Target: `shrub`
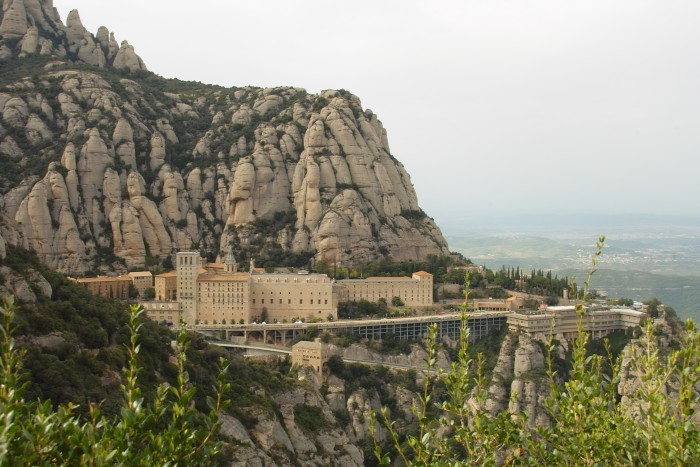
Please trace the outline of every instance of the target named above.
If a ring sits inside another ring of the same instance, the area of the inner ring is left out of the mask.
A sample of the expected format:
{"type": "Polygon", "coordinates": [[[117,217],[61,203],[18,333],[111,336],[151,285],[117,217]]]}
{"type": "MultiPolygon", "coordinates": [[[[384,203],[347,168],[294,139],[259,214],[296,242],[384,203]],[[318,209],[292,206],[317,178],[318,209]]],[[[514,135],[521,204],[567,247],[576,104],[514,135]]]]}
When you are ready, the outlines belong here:
{"type": "Polygon", "coordinates": [[[294,419],[297,426],[303,431],[307,433],[317,433],[322,430],[327,428],[329,424],[320,407],[310,406],[303,404],[295,404],[294,409],[294,419]]]}
{"type": "MultiPolygon", "coordinates": [[[[642,340],[632,347],[629,374],[638,376],[638,385],[628,397],[624,409],[617,396],[622,359],[612,357],[609,346],[607,358],[587,353],[588,336],[583,327],[584,309],[579,305],[579,337],[573,344],[569,380],[562,383],[554,368],[554,339],[550,337],[546,346],[548,357],[548,375],[551,390],[544,403],[553,424],[548,428],[531,428],[526,414],[504,411],[492,417],[486,409],[488,390],[483,357],[469,358],[466,307],[463,308],[462,327],[458,358],[448,373],[435,370],[437,350],[437,327],[431,327],[428,343],[428,372],[420,398],[418,433],[399,438],[385,408],[382,417],[398,455],[404,464],[413,465],[700,465],[700,432],[697,419],[700,408],[700,395],[696,389],[700,381],[700,333],[693,321],[688,321],[680,350],[671,351],[663,360],[658,346],[652,321],[648,319],[642,340]],[[444,385],[447,396],[446,402],[434,403],[430,370],[436,371],[438,382],[444,385]],[[439,418],[429,418],[429,410],[438,410],[439,418]],[[669,401],[671,392],[678,395],[669,401]]],[[[390,465],[390,458],[376,438],[376,414],[372,414],[370,429],[375,440],[375,454],[381,465],[390,465]]],[[[584,291],[585,296],[605,239],[601,236],[584,291]]]]}
{"type": "Polygon", "coordinates": [[[155,297],[155,289],[151,287],[145,289],[143,295],[145,300],[153,300],[155,297]]]}
{"type": "Polygon", "coordinates": [[[349,412],[346,408],[341,408],[343,409],[335,410],[333,412],[336,420],[338,424],[341,428],[345,428],[350,423],[351,419],[349,412]]]}
{"type": "Polygon", "coordinates": [[[209,465],[217,460],[222,446],[212,440],[219,427],[218,414],[227,406],[222,397],[228,388],[225,378],[229,363],[221,360],[216,395],[208,400],[210,411],[208,417],[201,417],[193,407],[195,389],[190,387],[189,378],[185,368],[188,343],[183,331],[178,336],[178,363],[177,384],[173,386],[160,385],[156,390],[153,404],[145,404],[139,385],[137,355],[140,349],[139,336],[141,310],[135,306],[131,307],[130,338],[127,346],[129,362],[123,378],[124,402],[115,419],[107,419],[96,405],[90,405],[88,421],[75,414],[76,406],[70,403],[53,408],[50,401],[27,402],[24,397],[27,384],[21,369],[24,352],[15,347],[13,320],[16,312],[14,302],[9,298],[0,309],[0,350],[2,354],[0,361],[0,465],[124,465],[141,466],[164,465],[184,466],[189,465],[209,465]]]}

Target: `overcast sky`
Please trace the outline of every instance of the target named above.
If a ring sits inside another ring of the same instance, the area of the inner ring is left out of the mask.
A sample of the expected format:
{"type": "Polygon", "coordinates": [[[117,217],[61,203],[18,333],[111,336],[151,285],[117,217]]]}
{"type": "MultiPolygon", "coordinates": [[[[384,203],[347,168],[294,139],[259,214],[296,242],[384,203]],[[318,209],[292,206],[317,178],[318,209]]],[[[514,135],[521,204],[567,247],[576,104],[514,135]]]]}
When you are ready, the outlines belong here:
{"type": "Polygon", "coordinates": [[[387,130],[392,151],[410,172],[422,208],[448,231],[456,219],[477,223],[484,214],[508,216],[516,212],[545,212],[573,210],[592,212],[700,215],[700,3],[695,0],[650,1],[474,0],[449,1],[377,0],[330,1],[310,0],[200,1],[162,0],[53,0],[64,22],[70,9],[78,8],[84,26],[94,34],[102,24],[115,33],[117,41],[129,40],[150,70],[162,76],[229,86],[297,86],[316,94],[320,90],[345,88],[360,97],[364,107],[374,110],[387,130]]]}

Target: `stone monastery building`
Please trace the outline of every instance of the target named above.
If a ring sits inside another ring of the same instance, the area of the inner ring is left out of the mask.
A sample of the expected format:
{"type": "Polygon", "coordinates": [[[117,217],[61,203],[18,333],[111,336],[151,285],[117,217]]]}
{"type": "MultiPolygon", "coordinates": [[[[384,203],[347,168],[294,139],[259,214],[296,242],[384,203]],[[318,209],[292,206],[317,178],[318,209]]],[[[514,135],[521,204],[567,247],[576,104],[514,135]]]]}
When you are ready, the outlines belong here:
{"type": "Polygon", "coordinates": [[[129,298],[132,286],[139,295],[144,293],[146,289],[153,287],[153,277],[150,271],[144,271],[140,272],[131,272],[122,276],[102,276],[87,278],[74,278],[68,277],[69,280],[75,281],[83,285],[92,293],[108,298],[120,298],[124,299],[129,298]]]}
{"type": "MultiPolygon", "coordinates": [[[[251,266],[251,272],[239,272],[237,263],[232,253],[228,255],[224,264],[204,262],[197,251],[176,253],[176,295],[182,311],[182,319],[187,323],[229,324],[246,323],[256,320],[280,321],[307,318],[337,319],[337,302],[333,294],[333,280],[322,274],[265,273],[251,266]]],[[[156,296],[160,295],[157,289],[156,296]]]]}
{"type": "Polygon", "coordinates": [[[324,274],[294,273],[267,273],[262,269],[256,269],[251,261],[250,272],[238,272],[238,265],[233,254],[229,252],[224,263],[206,263],[197,251],[177,252],[175,271],[155,276],[155,293],[157,301],[144,303],[148,315],[156,320],[162,319],[160,309],[173,308],[165,303],[175,301],[179,304],[180,316],[187,324],[237,324],[265,320],[269,322],[319,318],[323,320],[337,319],[338,300],[364,300],[375,301],[383,297],[389,302],[396,295],[408,306],[426,306],[432,304],[432,275],[425,272],[414,273],[413,278],[370,278],[362,280],[335,281],[324,274]]]}
{"type": "Polygon", "coordinates": [[[362,299],[372,302],[376,302],[381,298],[385,298],[390,305],[392,297],[399,297],[406,306],[429,306],[433,304],[433,276],[425,271],[413,273],[411,278],[407,277],[369,277],[365,279],[357,279],[339,280],[339,297],[340,301],[357,301],[362,299]]]}

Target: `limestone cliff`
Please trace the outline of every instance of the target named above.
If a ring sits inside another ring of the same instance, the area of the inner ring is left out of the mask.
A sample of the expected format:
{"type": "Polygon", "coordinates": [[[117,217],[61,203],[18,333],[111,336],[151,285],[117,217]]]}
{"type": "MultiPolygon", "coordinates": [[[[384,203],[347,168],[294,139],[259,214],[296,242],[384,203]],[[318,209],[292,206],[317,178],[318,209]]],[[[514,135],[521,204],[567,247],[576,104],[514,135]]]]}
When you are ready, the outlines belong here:
{"type": "MultiPolygon", "coordinates": [[[[297,385],[287,390],[269,393],[262,388],[257,389],[262,397],[268,398],[277,409],[275,414],[255,406],[244,409],[247,427],[236,418],[224,415],[221,432],[229,441],[227,449],[232,451],[233,466],[269,466],[294,464],[308,466],[335,465],[348,467],[364,465],[364,454],[348,436],[344,428],[338,424],[333,412],[316,388],[297,385]],[[294,419],[306,410],[318,416],[313,426],[298,422],[294,419]]],[[[306,374],[305,369],[300,369],[302,379],[306,374]]]]}
{"type": "Polygon", "coordinates": [[[126,40],[118,47],[114,34],[109,32],[105,27],[101,27],[95,36],[86,30],[81,21],[77,10],[72,10],[68,15],[64,26],[52,0],[0,0],[0,59],[8,59],[16,56],[25,57],[35,55],[69,60],[76,63],[82,63],[102,68],[107,67],[130,70],[146,70],[146,66],[126,40]]]}
{"type": "Polygon", "coordinates": [[[177,250],[197,248],[213,258],[232,247],[242,261],[251,256],[304,261],[311,257],[345,265],[390,256],[397,260],[419,260],[430,254],[448,254],[447,245],[435,223],[420,208],[409,175],[390,150],[386,132],[374,112],[362,108],[359,98],[343,90],[312,95],[300,88],[223,88],[163,79],[145,71],[144,63],[125,40],[119,47],[112,33],[102,26],[95,37],[82,26],[77,10],[69,13],[65,26],[49,0],[3,0],[0,21],[0,57],[7,72],[0,75],[0,205],[5,214],[19,222],[28,243],[49,266],[75,274],[94,269],[130,269],[162,262],[177,250]],[[28,59],[34,59],[31,77],[15,76],[28,59]]]}
{"type": "MultiPolygon", "coordinates": [[[[500,348],[496,364],[493,369],[485,408],[493,415],[505,410],[513,414],[525,413],[529,424],[533,427],[550,427],[551,421],[549,412],[544,400],[550,395],[550,382],[546,372],[546,355],[544,351],[544,342],[525,334],[510,333],[505,336],[500,348]]],[[[562,339],[557,342],[553,359],[563,361],[566,357],[568,348],[566,340],[562,339]]]]}
{"type": "MultiPolygon", "coordinates": [[[[620,377],[618,392],[620,396],[620,406],[623,412],[632,417],[639,417],[648,409],[647,402],[640,400],[639,395],[645,380],[645,371],[643,359],[647,355],[649,342],[648,337],[645,333],[640,333],[640,337],[631,341],[625,348],[621,356],[620,377]]],[[[653,325],[652,348],[658,349],[658,357],[663,368],[667,363],[671,352],[685,345],[684,339],[686,334],[681,322],[674,317],[663,316],[654,320],[653,325]]],[[[662,385],[658,389],[668,401],[669,405],[677,405],[679,400],[679,391],[680,383],[677,374],[671,377],[662,385]]],[[[692,417],[695,424],[700,426],[700,411],[696,411],[692,417]]],[[[695,393],[700,394],[700,381],[695,384],[695,393]]]]}
{"type": "Polygon", "coordinates": [[[14,268],[9,265],[4,264],[7,256],[7,250],[17,248],[27,248],[27,240],[20,231],[19,225],[5,216],[0,214],[0,263],[4,263],[0,267],[0,299],[4,299],[10,296],[14,297],[17,301],[25,303],[33,303],[42,295],[47,298],[52,296],[52,286],[39,272],[30,267],[14,268]]]}
{"type": "MultiPolygon", "coordinates": [[[[271,390],[262,386],[256,387],[255,392],[274,406],[274,410],[256,405],[239,408],[239,418],[224,415],[221,432],[228,441],[227,449],[232,453],[233,465],[320,465],[357,466],[371,460],[373,442],[369,431],[370,413],[390,405],[390,414],[396,422],[395,428],[403,432],[410,429],[416,418],[414,408],[420,407],[420,400],[414,392],[405,388],[406,373],[389,371],[357,364],[345,366],[344,371],[355,374],[357,378],[343,378],[327,372],[323,378],[309,368],[296,368],[301,385],[289,385],[283,390],[271,390]],[[384,375],[381,386],[375,383],[379,374],[384,375]]],[[[377,426],[377,439],[380,443],[389,441],[389,434],[385,427],[377,426]]]]}
{"type": "MultiPolygon", "coordinates": [[[[337,354],[350,361],[365,361],[380,362],[393,365],[416,368],[424,368],[427,360],[429,356],[427,351],[422,346],[415,344],[411,345],[410,353],[393,355],[391,354],[384,354],[373,350],[362,344],[352,344],[345,348],[334,345],[330,346],[330,350],[333,354],[337,354]]],[[[439,349],[436,356],[436,367],[444,371],[449,371],[451,367],[451,361],[445,349],[439,349]]]]}

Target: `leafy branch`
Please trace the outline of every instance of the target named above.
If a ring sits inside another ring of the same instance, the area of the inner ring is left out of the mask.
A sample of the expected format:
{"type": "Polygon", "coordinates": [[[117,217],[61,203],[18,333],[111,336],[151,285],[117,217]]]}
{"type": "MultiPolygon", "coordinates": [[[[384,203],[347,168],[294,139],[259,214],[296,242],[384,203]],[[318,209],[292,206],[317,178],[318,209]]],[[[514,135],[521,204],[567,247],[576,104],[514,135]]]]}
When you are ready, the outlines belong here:
{"type": "Polygon", "coordinates": [[[205,418],[194,408],[193,399],[195,392],[185,368],[188,343],[186,334],[182,330],[178,335],[178,373],[176,386],[159,385],[152,404],[146,404],[139,387],[139,374],[141,370],[138,361],[142,309],[132,305],[129,324],[130,338],[128,346],[129,364],[125,372],[123,385],[124,401],[119,417],[113,420],[104,418],[96,404],[89,407],[89,418],[86,422],[74,413],[76,406],[70,404],[53,409],[50,402],[29,402],[23,399],[27,383],[20,367],[24,352],[16,347],[13,335],[16,330],[13,321],[17,308],[10,297],[0,308],[2,319],[0,326],[0,451],[0,465],[77,465],[96,466],[115,465],[148,466],[156,465],[169,466],[210,465],[218,460],[222,444],[213,440],[219,428],[219,415],[229,404],[223,397],[230,387],[227,381],[228,363],[221,359],[214,398],[208,398],[209,412],[205,418]]]}

